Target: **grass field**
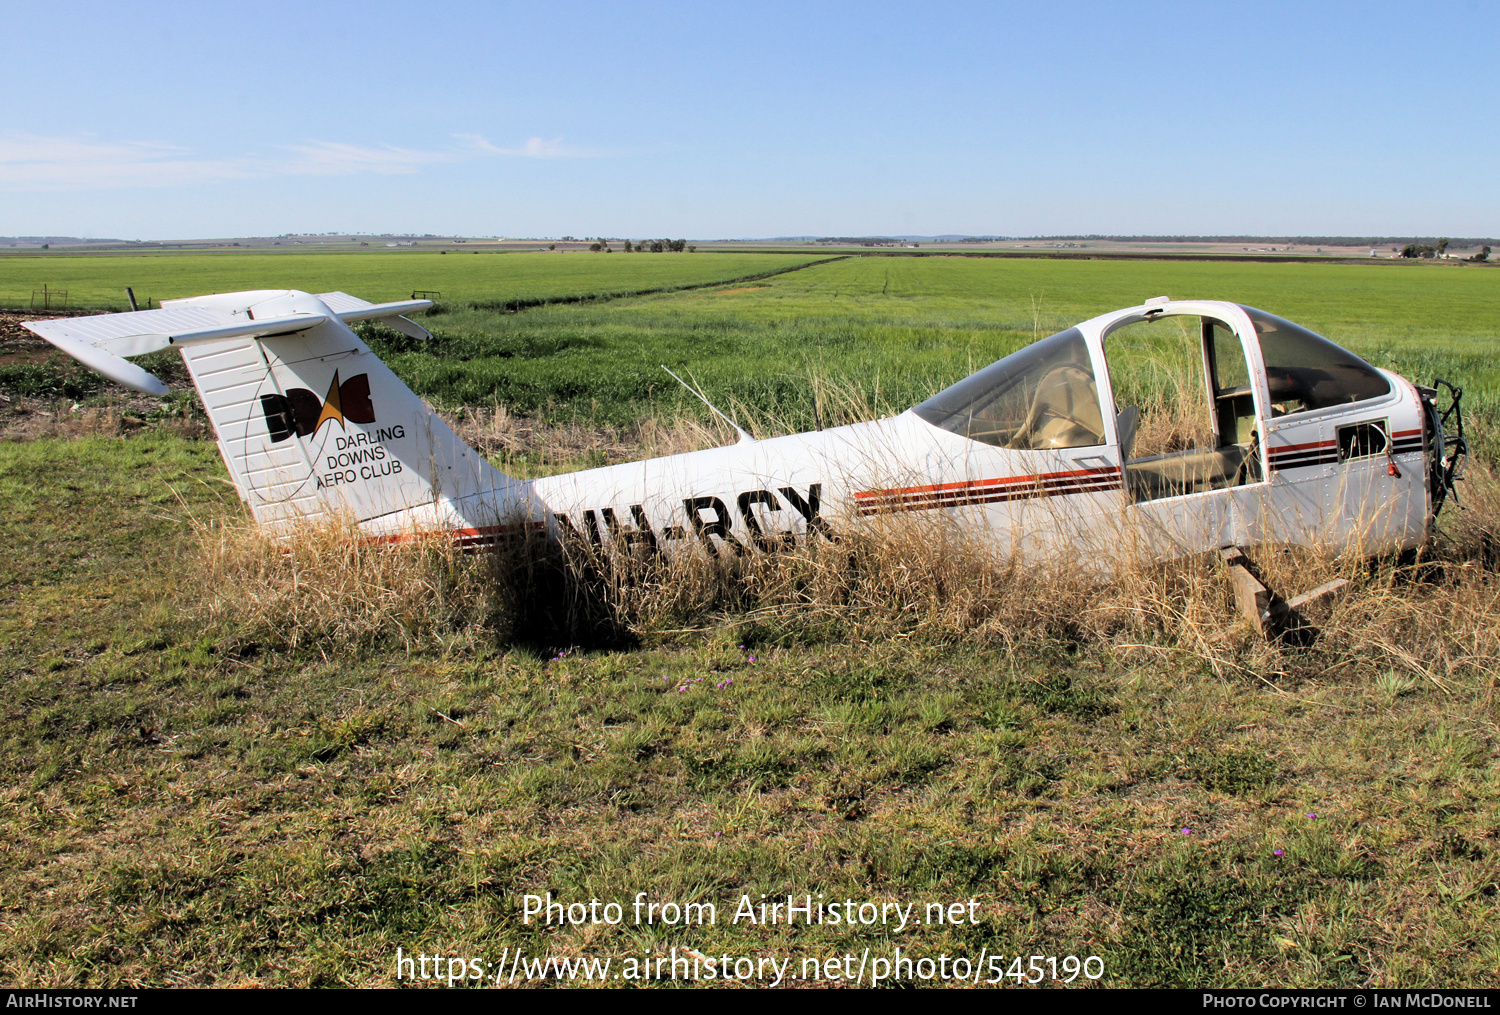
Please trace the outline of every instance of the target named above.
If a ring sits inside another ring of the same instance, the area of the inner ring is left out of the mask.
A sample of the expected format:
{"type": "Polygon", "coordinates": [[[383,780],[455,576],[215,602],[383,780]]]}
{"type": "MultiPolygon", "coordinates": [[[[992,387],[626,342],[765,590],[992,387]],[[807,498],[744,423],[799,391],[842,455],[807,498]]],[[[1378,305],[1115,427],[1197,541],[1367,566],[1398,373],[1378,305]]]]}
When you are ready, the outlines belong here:
{"type": "MultiPolygon", "coordinates": [[[[1191,563],[1108,586],[1081,576],[990,573],[896,553],[851,562],[839,590],[796,609],[761,575],[742,593],[647,588],[624,603],[618,626],[571,646],[465,598],[468,590],[501,587],[478,563],[425,554],[357,561],[255,556],[212,443],[149,424],[132,434],[0,443],[0,659],[8,691],[0,708],[0,978],[17,985],[394,984],[396,951],[499,962],[520,947],[528,957],[654,958],[687,954],[792,960],[791,976],[808,977],[806,960],[919,958],[1001,956],[1001,983],[1032,975],[1014,956],[1100,957],[1103,985],[1500,986],[1500,699],[1500,601],[1494,593],[1495,493],[1477,477],[1436,570],[1312,562],[1298,581],[1342,568],[1357,590],[1318,617],[1326,636],[1310,649],[1263,645],[1237,628],[1223,574],[1191,563]],[[917,927],[731,924],[742,896],[912,905],[917,927]],[[524,924],[524,896],[549,892],[565,902],[619,902],[621,926],[524,924]],[[717,904],[713,925],[635,924],[636,892],[655,902],[717,904]],[[353,583],[343,614],[314,609],[324,585],[287,581],[301,567],[353,583]],[[958,923],[923,921],[936,903],[961,903],[958,923]]],[[[815,384],[835,411],[893,410],[1040,334],[1154,294],[1234,298],[1284,315],[1410,374],[1453,373],[1493,427],[1499,275],[1483,268],[870,258],[824,264],[745,285],[506,313],[454,301],[428,322],[440,337],[431,350],[386,342],[396,370],[444,408],[501,406],[549,425],[616,428],[693,411],[655,365],[678,365],[768,429],[806,421],[815,384]]],[[[549,277],[586,255],[444,258],[534,264],[533,293],[603,292],[612,280],[549,277]]],[[[361,289],[334,278],[310,288],[361,289]]]]}
{"type": "Polygon", "coordinates": [[[813,391],[831,391],[824,423],[850,408],[860,413],[893,414],[1020,346],[1084,319],[1164,293],[1177,298],[1229,299],[1272,311],[1313,328],[1381,365],[1428,384],[1438,375],[1468,386],[1470,411],[1491,423],[1500,407],[1500,271],[1465,265],[1432,266],[1068,261],[876,257],[841,259],[744,286],[572,307],[550,307],[518,315],[458,307],[427,322],[440,340],[428,347],[407,342],[382,347],[390,363],[423,396],[444,407],[505,405],[511,412],[557,421],[624,424],[652,412],[704,413],[659,367],[662,363],[697,380],[713,398],[732,404],[740,415],[770,432],[813,428],[813,391]]]}
{"type": "Polygon", "coordinates": [[[397,252],[341,253],[188,252],[83,254],[0,254],[0,307],[27,308],[42,285],[67,292],[69,308],[128,309],[125,287],[133,287],[139,303],[216,292],[287,288],[313,292],[343,291],[377,302],[407,299],[414,290],[436,291],[449,302],[533,300],[627,293],[746,277],[817,260],[828,255],[733,254],[648,254],[432,252],[410,250],[397,252]]]}

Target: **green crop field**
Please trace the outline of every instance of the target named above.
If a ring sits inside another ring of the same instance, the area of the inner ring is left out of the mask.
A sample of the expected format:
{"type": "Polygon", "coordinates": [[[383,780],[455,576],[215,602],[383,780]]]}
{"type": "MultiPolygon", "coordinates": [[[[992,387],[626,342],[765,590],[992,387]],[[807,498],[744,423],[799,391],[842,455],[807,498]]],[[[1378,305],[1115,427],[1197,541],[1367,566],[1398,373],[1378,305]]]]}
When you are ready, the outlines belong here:
{"type": "Polygon", "coordinates": [[[33,292],[46,287],[67,292],[69,308],[128,309],[125,287],[133,288],[142,307],[149,300],[258,289],[297,289],[310,292],[344,291],[376,303],[407,299],[413,290],[436,291],[444,301],[509,302],[608,295],[693,285],[757,275],[820,259],[816,256],[761,254],[639,254],[575,252],[502,253],[454,250],[450,253],[405,250],[348,253],[214,252],[0,254],[0,307],[29,308],[33,292]]]}
{"type": "MultiPolygon", "coordinates": [[[[421,395],[446,408],[504,406],[514,414],[546,417],[544,421],[629,424],[646,414],[703,412],[659,367],[685,372],[752,422],[772,430],[813,426],[813,388],[833,388],[830,419],[845,410],[895,412],[1039,336],[1152,295],[1228,299],[1258,306],[1313,328],[1373,361],[1426,384],[1439,375],[1469,387],[1471,408],[1487,421],[1495,415],[1500,381],[1500,271],[1481,265],[1084,261],[934,257],[855,257],[824,261],[787,254],[438,254],[402,252],[340,254],[256,253],[0,256],[0,296],[24,306],[39,271],[91,301],[118,305],[131,279],[143,297],[147,281],[168,296],[295,285],[314,291],[340,289],[379,300],[403,298],[416,288],[442,291],[441,311],[424,319],[439,341],[425,346],[399,340],[376,346],[421,395]],[[698,285],[780,271],[781,275],[710,289],[509,312],[502,304],[698,285]]],[[[66,381],[28,366],[9,381],[27,393],[77,397],[102,391],[99,381],[62,363],[66,381]]]]}
{"type": "Polygon", "coordinates": [[[901,977],[919,985],[1021,982],[1070,975],[1074,986],[1500,987],[1500,713],[1496,543],[1500,496],[1490,476],[1500,392],[1500,273],[1478,264],[1356,265],[855,257],[715,287],[506,311],[500,304],[700,285],[808,263],[777,256],[405,253],[0,257],[0,294],[29,298],[33,265],[59,268],[51,283],[117,306],[122,285],[153,296],[294,285],[389,299],[426,287],[444,291],[429,346],[374,329],[367,334],[401,376],[444,410],[506,408],[564,469],[578,432],[611,432],[611,458],[641,453],[628,440],[702,411],[658,367],[669,364],[764,432],[810,425],[815,394],[826,419],[897,410],[1039,335],[1158,294],[1237,300],[1289,317],[1421,382],[1442,375],[1468,387],[1484,458],[1427,563],[1258,558],[1288,590],[1342,574],[1352,590],[1312,615],[1324,634],[1306,647],[1258,641],[1239,626],[1223,570],[1198,560],[1116,577],[1005,571],[917,546],[853,546],[728,578],[698,571],[618,590],[591,624],[558,622],[562,599],[519,582],[497,562],[309,539],[285,554],[254,539],[185,395],[165,410],[102,385],[41,349],[0,345],[0,627],[0,979],[25,986],[395,985],[402,955],[497,965],[524,953],[518,983],[559,982],[528,965],[549,956],[612,960],[606,985],[639,986],[641,963],[684,956],[789,962],[783,983],[839,985],[863,961],[932,960],[901,977]],[[732,922],[744,897],[756,905],[790,896],[912,908],[906,926],[732,922]],[[621,905],[620,925],[525,923],[525,897],[621,905]],[[714,921],[636,921],[637,892],[649,903],[714,904],[714,921]]]}
{"type": "Polygon", "coordinates": [[[865,412],[894,413],[1036,338],[1153,295],[1238,301],[1302,322],[1381,365],[1429,385],[1437,375],[1469,386],[1471,409],[1490,421],[1500,393],[1500,271],[1480,266],[1363,265],[1013,260],[966,258],[865,257],[816,265],[749,285],[509,315],[457,306],[427,321],[440,341],[426,347],[407,342],[383,348],[393,366],[421,394],[444,407],[505,405],[511,412],[559,421],[626,423],[652,412],[701,412],[659,366],[691,374],[708,392],[769,429],[811,429],[814,386],[829,386],[845,394],[825,414],[825,422],[850,404],[865,412]]]}

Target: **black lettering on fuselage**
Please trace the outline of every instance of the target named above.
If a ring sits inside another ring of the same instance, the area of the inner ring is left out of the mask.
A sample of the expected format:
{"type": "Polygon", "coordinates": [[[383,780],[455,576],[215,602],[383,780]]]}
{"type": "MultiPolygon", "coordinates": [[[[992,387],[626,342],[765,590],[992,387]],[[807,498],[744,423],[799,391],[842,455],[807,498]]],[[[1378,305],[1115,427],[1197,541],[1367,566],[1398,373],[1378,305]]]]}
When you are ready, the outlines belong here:
{"type": "Polygon", "coordinates": [[[560,541],[567,547],[571,545],[582,545],[584,538],[566,513],[555,512],[554,517],[558,525],[560,541]]]}
{"type": "MultiPolygon", "coordinates": [[[[675,541],[690,537],[681,525],[665,525],[657,535],[641,503],[628,506],[635,526],[622,523],[614,508],[584,509],[582,518],[588,541],[597,551],[604,551],[605,529],[613,546],[629,554],[637,544],[645,546],[648,556],[661,553],[659,538],[675,541]]],[[[733,513],[718,496],[686,497],[682,502],[693,533],[711,555],[718,556],[721,546],[736,555],[746,553],[746,546],[733,532],[733,513]]],[[[755,505],[762,505],[766,513],[785,511],[781,500],[768,489],[756,489],[737,494],[736,505],[753,546],[768,553],[792,549],[798,537],[795,528],[768,530],[762,523],[773,524],[770,518],[757,515],[755,505]]],[[[790,486],[778,490],[804,520],[809,538],[818,533],[830,541],[837,541],[837,535],[821,517],[821,483],[810,484],[805,498],[790,486]]],[[[562,541],[581,545],[585,537],[566,513],[554,513],[562,541]]]]}
{"type": "Polygon", "coordinates": [[[586,537],[565,513],[554,513],[558,528],[558,536],[564,553],[573,565],[584,567],[585,573],[594,573],[594,568],[604,560],[598,536],[598,527],[588,510],[584,510],[585,527],[593,538],[586,537]]]}
{"type": "Polygon", "coordinates": [[[320,476],[315,476],[317,489],[322,489],[355,482],[358,477],[355,469],[346,469],[324,474],[320,476]]]}
{"type": "Polygon", "coordinates": [[[598,520],[594,511],[590,509],[583,512],[584,522],[589,534],[590,541],[596,550],[602,550],[603,542],[601,536],[598,520]]]}
{"type": "Polygon", "coordinates": [[[710,497],[685,498],[683,503],[692,527],[711,555],[717,556],[719,551],[713,540],[713,536],[718,536],[727,548],[738,554],[743,552],[743,545],[730,533],[732,518],[721,499],[710,497]],[[698,512],[711,509],[715,516],[713,522],[706,521],[698,512]]]}
{"type": "Polygon", "coordinates": [[[838,537],[828,525],[819,515],[820,505],[821,483],[810,484],[806,501],[792,487],[778,488],[792,505],[806,520],[809,537],[816,531],[832,542],[836,542],[838,537]]]}
{"type": "Polygon", "coordinates": [[[369,464],[384,460],[386,456],[386,450],[381,444],[355,450],[343,451],[338,454],[326,456],[327,466],[330,470],[347,468],[352,465],[369,464]]]}
{"type": "Polygon", "coordinates": [[[751,504],[765,504],[770,511],[781,511],[781,505],[773,493],[766,490],[754,490],[740,493],[737,500],[738,510],[751,535],[751,539],[758,548],[766,552],[788,549],[795,545],[795,533],[788,531],[769,534],[764,532],[752,509],[751,504]]]}
{"type": "Polygon", "coordinates": [[[362,479],[369,480],[376,479],[401,473],[403,469],[401,462],[395,459],[390,459],[379,464],[362,466],[359,471],[362,479]]]}
{"type": "Polygon", "coordinates": [[[621,525],[617,520],[612,508],[605,508],[600,510],[614,543],[621,544],[624,551],[628,554],[635,543],[640,543],[646,546],[649,555],[654,555],[659,551],[656,536],[647,519],[642,505],[630,505],[630,510],[637,527],[631,528],[621,525]]]}

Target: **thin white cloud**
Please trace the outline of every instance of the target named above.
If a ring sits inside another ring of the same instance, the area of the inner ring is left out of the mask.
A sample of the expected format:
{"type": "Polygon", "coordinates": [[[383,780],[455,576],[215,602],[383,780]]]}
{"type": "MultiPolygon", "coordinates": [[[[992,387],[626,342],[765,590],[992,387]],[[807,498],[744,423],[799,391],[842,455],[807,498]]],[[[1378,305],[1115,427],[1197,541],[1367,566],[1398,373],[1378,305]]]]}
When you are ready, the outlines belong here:
{"type": "Polygon", "coordinates": [[[385,174],[413,174],[426,166],[455,160],[461,156],[456,152],[428,152],[388,146],[366,147],[342,143],[314,141],[306,144],[281,146],[286,151],[293,153],[294,159],[272,175],[349,175],[365,172],[385,174]]]}
{"type": "Polygon", "coordinates": [[[185,149],[159,143],[134,141],[100,142],[84,137],[60,138],[11,133],[0,137],[0,186],[7,189],[57,191],[149,186],[173,186],[248,177],[255,175],[243,161],[195,158],[185,149]]]}
{"type": "Polygon", "coordinates": [[[449,150],[427,151],[385,145],[367,146],[319,140],[276,147],[273,157],[246,155],[227,158],[203,158],[181,147],[150,141],[101,141],[89,136],[55,137],[13,133],[0,135],[0,189],[14,191],[65,191],[152,187],[174,187],[234,180],[296,176],[344,176],[362,174],[412,174],[434,165],[481,157],[500,156],[544,159],[594,157],[594,152],[562,144],[561,138],[530,137],[518,148],[499,147],[478,134],[455,135],[461,143],[449,150]]]}
{"type": "Polygon", "coordinates": [[[474,150],[491,155],[518,157],[551,159],[556,158],[585,158],[596,157],[598,153],[588,149],[579,148],[563,144],[561,138],[546,139],[538,136],[529,137],[519,148],[505,148],[494,144],[482,136],[475,134],[461,134],[456,136],[470,143],[474,150]]]}

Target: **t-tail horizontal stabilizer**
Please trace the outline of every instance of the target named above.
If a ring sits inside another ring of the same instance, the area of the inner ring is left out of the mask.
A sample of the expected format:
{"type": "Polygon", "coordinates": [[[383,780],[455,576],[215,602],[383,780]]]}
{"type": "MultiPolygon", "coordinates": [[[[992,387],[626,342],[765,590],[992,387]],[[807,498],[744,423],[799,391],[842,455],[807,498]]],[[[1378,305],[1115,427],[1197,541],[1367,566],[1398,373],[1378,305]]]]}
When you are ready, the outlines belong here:
{"type": "MultiPolygon", "coordinates": [[[[187,344],[241,337],[255,338],[295,333],[315,326],[330,315],[344,322],[378,320],[416,338],[431,338],[430,333],[401,315],[432,308],[431,300],[412,300],[376,305],[339,291],[318,296],[319,308],[304,307],[283,315],[254,314],[255,306],[223,310],[194,304],[196,300],[166,300],[162,309],[22,323],[25,327],[92,369],[126,387],[160,397],[170,390],[160,379],[124,359],[187,344]]],[[[234,295],[274,297],[259,304],[284,301],[288,293],[258,292],[234,295]]]]}

